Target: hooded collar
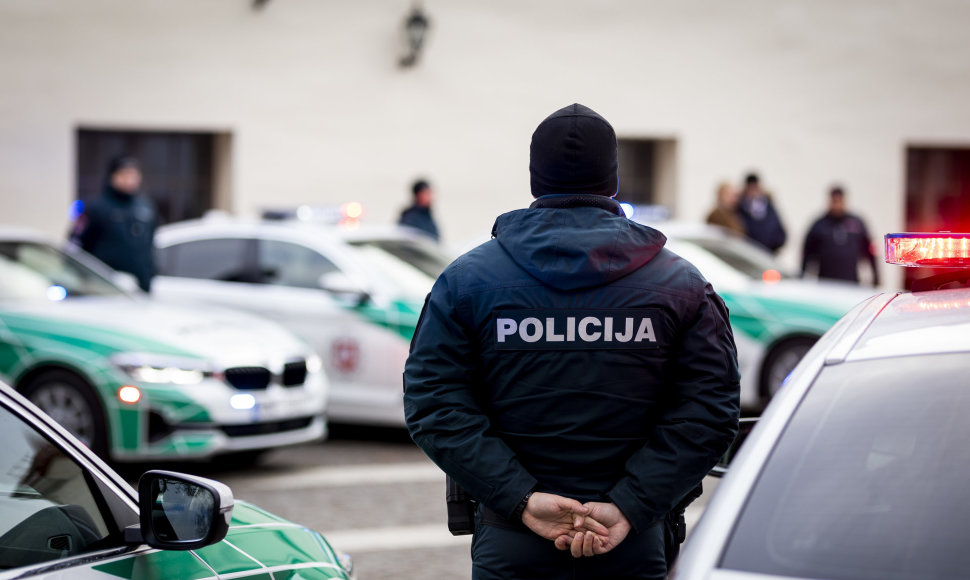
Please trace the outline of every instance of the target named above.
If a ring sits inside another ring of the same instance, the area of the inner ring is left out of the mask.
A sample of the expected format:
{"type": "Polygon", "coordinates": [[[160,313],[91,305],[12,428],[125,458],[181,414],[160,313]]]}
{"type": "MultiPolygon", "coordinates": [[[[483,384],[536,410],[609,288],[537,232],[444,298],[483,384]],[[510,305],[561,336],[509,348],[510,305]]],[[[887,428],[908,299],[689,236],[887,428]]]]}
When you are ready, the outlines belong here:
{"type": "Polygon", "coordinates": [[[616,215],[625,216],[620,204],[613,199],[602,195],[594,194],[549,194],[541,197],[535,200],[529,207],[533,209],[551,208],[556,209],[566,209],[576,207],[595,207],[606,210],[616,215]]]}
{"type": "Polygon", "coordinates": [[[660,252],[666,241],[665,235],[656,230],[631,221],[625,217],[617,202],[605,196],[564,195],[540,197],[530,208],[512,211],[498,217],[492,231],[499,244],[519,266],[544,283],[561,290],[573,290],[604,285],[628,274],[645,265],[660,252]],[[565,198],[591,198],[586,200],[565,198]]]}

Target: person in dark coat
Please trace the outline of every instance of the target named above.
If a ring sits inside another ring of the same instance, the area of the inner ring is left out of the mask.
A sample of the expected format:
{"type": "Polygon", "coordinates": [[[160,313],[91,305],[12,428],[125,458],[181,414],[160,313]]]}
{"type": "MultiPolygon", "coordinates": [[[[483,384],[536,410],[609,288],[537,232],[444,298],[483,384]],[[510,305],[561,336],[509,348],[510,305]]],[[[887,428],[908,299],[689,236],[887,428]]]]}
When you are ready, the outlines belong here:
{"type": "Polygon", "coordinates": [[[413,201],[411,206],[402,211],[398,224],[418,229],[436,241],[440,240],[439,231],[432,215],[431,209],[433,198],[433,191],[429,183],[424,180],[417,180],[412,187],[413,201]]]}
{"type": "Polygon", "coordinates": [[[87,204],[75,223],[71,237],[73,242],[114,269],[132,274],[136,278],[141,289],[148,292],[154,275],[153,242],[158,220],[155,206],[148,197],[140,192],[142,175],[138,161],[128,155],[112,159],[109,165],[102,195],[87,204]]]}
{"type": "Polygon", "coordinates": [[[816,271],[818,278],[831,279],[859,283],[858,266],[860,261],[865,261],[872,269],[872,277],[873,285],[879,285],[877,262],[873,245],[864,221],[859,217],[846,211],[845,194],[843,187],[835,186],[830,189],[828,211],[814,222],[806,236],[803,248],[802,276],[816,271]]]}
{"type": "Polygon", "coordinates": [[[738,431],[739,377],[735,345],[725,304],[694,266],[665,248],[663,233],[627,219],[614,197],[618,189],[616,136],[610,123],[591,109],[575,103],[550,115],[534,130],[530,156],[532,206],[498,216],[493,228],[493,239],[462,255],[439,276],[425,302],[404,371],[404,403],[407,426],[415,443],[479,505],[475,518],[472,554],[474,579],[663,579],[667,573],[664,518],[675,505],[693,491],[726,450],[738,431]]]}
{"type": "Polygon", "coordinates": [[[785,228],[774,206],[770,195],[761,187],[759,178],[757,174],[751,173],[746,176],[741,198],[738,207],[738,212],[744,225],[746,236],[761,245],[772,253],[777,253],[786,241],[787,236],[785,228]]]}

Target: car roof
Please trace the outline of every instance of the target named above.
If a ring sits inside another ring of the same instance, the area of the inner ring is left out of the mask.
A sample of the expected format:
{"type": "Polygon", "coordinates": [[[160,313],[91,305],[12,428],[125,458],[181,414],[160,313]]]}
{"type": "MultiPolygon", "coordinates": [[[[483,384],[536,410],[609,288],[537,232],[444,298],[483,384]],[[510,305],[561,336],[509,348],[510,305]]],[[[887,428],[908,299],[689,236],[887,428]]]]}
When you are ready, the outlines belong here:
{"type": "Polygon", "coordinates": [[[171,232],[232,231],[283,231],[322,238],[323,237],[348,241],[394,239],[406,239],[423,241],[422,235],[412,229],[394,225],[376,224],[356,224],[351,227],[313,221],[305,221],[294,218],[274,219],[267,219],[251,216],[240,216],[219,212],[211,212],[204,217],[172,223],[159,227],[158,232],[163,238],[171,232]]]}
{"type": "Polygon", "coordinates": [[[882,294],[857,309],[854,319],[845,327],[826,355],[826,362],[854,361],[915,355],[925,355],[962,352],[970,352],[970,288],[961,288],[912,293],[905,292],[882,294]]]}
{"type": "Polygon", "coordinates": [[[639,220],[634,217],[633,221],[657,230],[669,237],[681,238],[686,237],[725,238],[731,237],[732,238],[743,239],[743,237],[735,235],[725,228],[701,222],[670,220],[655,221],[645,220],[639,220]]]}

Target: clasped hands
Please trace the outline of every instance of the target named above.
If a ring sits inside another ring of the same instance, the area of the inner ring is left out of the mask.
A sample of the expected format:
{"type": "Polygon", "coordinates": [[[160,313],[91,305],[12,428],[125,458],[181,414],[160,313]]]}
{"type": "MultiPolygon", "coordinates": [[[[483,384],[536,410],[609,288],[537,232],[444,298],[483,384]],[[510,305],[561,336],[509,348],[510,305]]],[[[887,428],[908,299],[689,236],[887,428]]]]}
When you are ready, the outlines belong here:
{"type": "Polygon", "coordinates": [[[530,497],[522,516],[522,522],[539,536],[553,541],[558,550],[569,550],[572,556],[576,558],[604,554],[611,550],[624,540],[631,528],[630,523],[615,504],[599,502],[588,502],[584,504],[576,500],[553,494],[536,492],[530,497]]]}

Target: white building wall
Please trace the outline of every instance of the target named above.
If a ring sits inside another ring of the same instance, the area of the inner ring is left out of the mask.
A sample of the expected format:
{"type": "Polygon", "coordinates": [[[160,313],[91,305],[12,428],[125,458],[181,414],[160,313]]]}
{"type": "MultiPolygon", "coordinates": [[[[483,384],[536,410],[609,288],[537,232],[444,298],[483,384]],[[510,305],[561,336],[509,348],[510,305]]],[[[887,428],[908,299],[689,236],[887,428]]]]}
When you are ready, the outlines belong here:
{"type": "Polygon", "coordinates": [[[74,133],[77,127],[213,131],[232,133],[232,210],[247,212],[269,205],[363,201],[371,221],[391,221],[409,198],[408,184],[417,176],[428,176],[437,189],[436,214],[445,239],[451,242],[486,236],[496,214],[529,204],[528,147],[532,130],[549,112],[574,101],[589,105],[611,121],[620,137],[677,139],[675,216],[698,221],[708,212],[716,183],[756,169],[772,192],[790,233],[782,258],[794,266],[807,225],[825,208],[827,186],[837,181],[847,186],[850,203],[877,233],[902,228],[906,144],[970,145],[970,45],[966,34],[970,3],[962,0],[596,0],[425,0],[422,5],[432,24],[420,64],[411,70],[396,66],[403,51],[402,23],[412,4],[409,0],[271,0],[262,11],[248,0],[0,0],[0,222],[32,226],[62,237],[75,187],[74,133]]]}

